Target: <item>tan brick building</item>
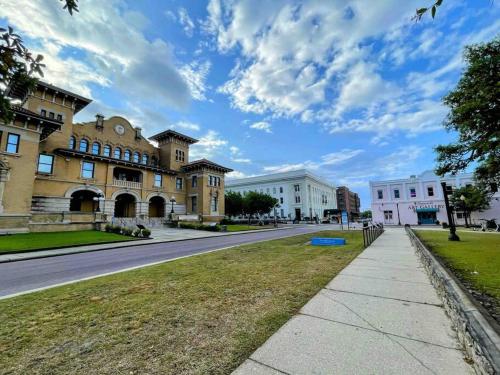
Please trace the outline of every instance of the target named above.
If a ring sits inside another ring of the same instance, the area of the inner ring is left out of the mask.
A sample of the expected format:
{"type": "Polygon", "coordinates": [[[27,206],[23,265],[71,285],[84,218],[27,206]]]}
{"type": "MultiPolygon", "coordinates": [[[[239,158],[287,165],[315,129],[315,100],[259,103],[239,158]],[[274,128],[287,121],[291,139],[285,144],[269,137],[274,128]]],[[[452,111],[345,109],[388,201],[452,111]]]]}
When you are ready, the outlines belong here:
{"type": "Polygon", "coordinates": [[[90,100],[60,88],[41,82],[29,96],[11,91],[10,96],[23,98],[23,105],[14,108],[14,120],[9,125],[0,121],[0,232],[67,230],[93,227],[96,222],[111,221],[122,223],[156,225],[163,223],[173,209],[175,214],[197,216],[202,221],[218,221],[224,216],[224,174],[232,170],[205,159],[189,162],[189,147],[198,140],[168,129],[149,138],[154,144],[143,137],[140,128],[134,127],[124,118],[117,116],[106,119],[98,114],[95,121],[73,124],[73,116],[88,104],[90,100]]]}

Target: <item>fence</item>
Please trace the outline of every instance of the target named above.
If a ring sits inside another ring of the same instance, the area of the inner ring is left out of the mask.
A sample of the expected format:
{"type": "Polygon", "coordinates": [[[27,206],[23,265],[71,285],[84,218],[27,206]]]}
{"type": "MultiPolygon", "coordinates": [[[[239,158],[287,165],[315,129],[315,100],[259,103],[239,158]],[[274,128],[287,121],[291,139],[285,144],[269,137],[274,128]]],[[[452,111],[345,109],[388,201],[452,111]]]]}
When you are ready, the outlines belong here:
{"type": "Polygon", "coordinates": [[[364,246],[367,247],[384,232],[383,225],[384,224],[373,224],[375,225],[371,225],[364,227],[363,228],[363,236],[364,246]]]}

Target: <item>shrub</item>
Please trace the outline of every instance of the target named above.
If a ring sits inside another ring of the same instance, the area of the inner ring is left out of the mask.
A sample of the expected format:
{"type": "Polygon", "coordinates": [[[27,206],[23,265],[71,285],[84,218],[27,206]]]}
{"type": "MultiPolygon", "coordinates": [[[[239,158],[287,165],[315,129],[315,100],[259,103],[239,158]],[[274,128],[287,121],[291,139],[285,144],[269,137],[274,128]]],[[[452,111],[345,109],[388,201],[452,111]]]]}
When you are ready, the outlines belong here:
{"type": "Polygon", "coordinates": [[[147,229],[143,229],[142,232],[143,237],[148,238],[149,238],[151,234],[151,230],[150,230],[146,228],[147,229]]]}
{"type": "Polygon", "coordinates": [[[124,227],[122,230],[122,234],[126,236],[131,236],[133,232],[133,229],[131,228],[124,227]]]}
{"type": "Polygon", "coordinates": [[[442,223],[442,228],[444,229],[448,228],[448,224],[445,222],[442,223]]]}
{"type": "Polygon", "coordinates": [[[111,224],[107,223],[105,226],[105,231],[109,233],[112,232],[113,226],[111,224]]]}
{"type": "Polygon", "coordinates": [[[183,229],[199,229],[198,226],[200,225],[193,223],[181,222],[180,224],[179,222],[179,227],[183,229]]]}
{"type": "Polygon", "coordinates": [[[132,236],[135,237],[139,237],[141,232],[141,230],[137,228],[138,229],[136,229],[132,232],[132,236]]]}
{"type": "Polygon", "coordinates": [[[221,220],[220,224],[223,225],[228,225],[235,224],[234,220],[227,218],[225,218],[221,220]]]}
{"type": "Polygon", "coordinates": [[[114,226],[113,226],[111,230],[112,230],[112,232],[117,234],[121,234],[122,230],[122,227],[118,225],[114,226]]]}

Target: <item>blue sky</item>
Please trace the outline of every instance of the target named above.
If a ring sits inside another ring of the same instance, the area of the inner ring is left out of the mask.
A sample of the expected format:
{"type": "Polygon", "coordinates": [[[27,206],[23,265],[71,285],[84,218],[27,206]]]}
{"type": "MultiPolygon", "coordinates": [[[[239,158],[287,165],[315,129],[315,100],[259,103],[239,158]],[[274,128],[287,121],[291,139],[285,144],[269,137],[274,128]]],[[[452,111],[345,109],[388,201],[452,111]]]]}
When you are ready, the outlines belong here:
{"type": "Polygon", "coordinates": [[[80,2],[80,12],[70,17],[56,0],[0,0],[0,25],[9,24],[22,34],[31,49],[44,55],[47,66],[45,80],[93,99],[93,103],[76,117],[76,121],[89,121],[98,111],[106,116],[121,115],[143,129],[146,136],[170,127],[201,140],[192,151],[191,159],[205,157],[234,169],[233,178],[307,167],[337,185],[344,184],[361,194],[362,207],[369,208],[368,181],[404,177],[434,168],[433,146],[453,139],[441,126],[448,110],[441,104],[441,97],[455,85],[463,68],[462,53],[464,45],[492,39],[500,30],[499,4],[488,0],[445,0],[434,21],[428,17],[418,24],[410,20],[416,8],[433,3],[427,0],[381,0],[376,2],[339,0],[293,1],[272,0],[110,1],[89,0],[80,2]]]}

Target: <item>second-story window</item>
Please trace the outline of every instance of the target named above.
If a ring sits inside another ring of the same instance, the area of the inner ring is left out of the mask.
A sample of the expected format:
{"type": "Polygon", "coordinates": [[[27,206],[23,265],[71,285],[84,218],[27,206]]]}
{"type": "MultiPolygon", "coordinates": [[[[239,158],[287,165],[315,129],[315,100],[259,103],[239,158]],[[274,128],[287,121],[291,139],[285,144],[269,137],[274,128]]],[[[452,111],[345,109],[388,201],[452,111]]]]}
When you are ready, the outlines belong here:
{"type": "Polygon", "coordinates": [[[300,185],[294,185],[294,191],[296,192],[300,192],[300,185]]]}
{"type": "Polygon", "coordinates": [[[41,116],[46,117],[47,115],[47,111],[45,109],[41,109],[40,114],[41,112],[41,116]]]}
{"type": "Polygon", "coordinates": [[[53,170],[53,167],[54,155],[40,154],[39,157],[38,165],[37,170],[38,173],[51,174],[53,170]]]}
{"type": "Polygon", "coordinates": [[[410,188],[410,197],[415,198],[416,196],[416,189],[414,188],[410,188]]]}
{"type": "Polygon", "coordinates": [[[149,160],[149,158],[147,154],[143,154],[142,157],[142,164],[147,165],[149,160]]]}
{"type": "Polygon", "coordinates": [[[57,119],[58,121],[62,121],[63,119],[61,114],[57,114],[57,119]]]}
{"type": "Polygon", "coordinates": [[[155,174],[154,179],[154,186],[157,187],[161,187],[162,185],[162,175],[160,174],[155,174]]]}
{"type": "Polygon", "coordinates": [[[100,144],[98,142],[94,142],[92,145],[92,154],[97,155],[101,154],[100,153],[100,144]]]}
{"type": "Polygon", "coordinates": [[[151,165],[153,166],[157,166],[158,164],[158,158],[157,160],[156,156],[152,156],[151,159],[151,165]]]}
{"type": "Polygon", "coordinates": [[[114,151],[114,158],[117,159],[121,159],[121,153],[122,155],[121,149],[120,147],[116,147],[114,151]]]}
{"type": "Polygon", "coordinates": [[[209,178],[209,186],[215,186],[213,187],[220,186],[221,182],[221,181],[220,177],[210,175],[209,178]]]}
{"type": "Polygon", "coordinates": [[[193,188],[197,187],[197,176],[192,176],[192,182],[191,184],[193,188]]]}
{"type": "Polygon", "coordinates": [[[428,196],[430,197],[434,196],[434,191],[432,186],[428,186],[430,187],[427,187],[428,196]]]}
{"type": "Polygon", "coordinates": [[[183,179],[181,177],[177,177],[176,180],[176,189],[178,190],[182,190],[183,188],[183,179]]]}
{"type": "Polygon", "coordinates": [[[399,199],[400,197],[400,193],[399,189],[395,189],[394,191],[394,195],[395,199],[399,199]]]}
{"type": "Polygon", "coordinates": [[[103,149],[103,156],[108,157],[112,156],[111,155],[111,146],[109,145],[105,145],[103,149]]]}
{"type": "Polygon", "coordinates": [[[89,179],[94,178],[94,172],[95,164],[91,162],[83,162],[82,164],[82,168],[81,177],[89,179]]]}
{"type": "Polygon", "coordinates": [[[88,142],[86,139],[81,139],[79,145],[79,151],[84,152],[88,152],[89,143],[88,142]]]}
{"type": "Polygon", "coordinates": [[[69,145],[68,145],[70,149],[75,149],[76,143],[76,138],[73,136],[71,136],[69,140],[69,145]]]}
{"type": "Polygon", "coordinates": [[[140,162],[140,156],[139,152],[134,152],[133,155],[133,162],[138,163],[140,162]]]}
{"type": "Polygon", "coordinates": [[[184,151],[176,149],[176,153],[175,151],[176,157],[176,161],[184,162],[185,160],[185,155],[184,151]]]}
{"type": "Polygon", "coordinates": [[[280,187],[279,190],[280,193],[283,193],[283,187],[280,187]]]}
{"type": "Polygon", "coordinates": [[[378,199],[383,199],[383,190],[377,190],[377,195],[378,199]]]}
{"type": "Polygon", "coordinates": [[[123,159],[127,161],[130,161],[131,157],[131,151],[127,149],[124,151],[124,155],[123,159]]]}

